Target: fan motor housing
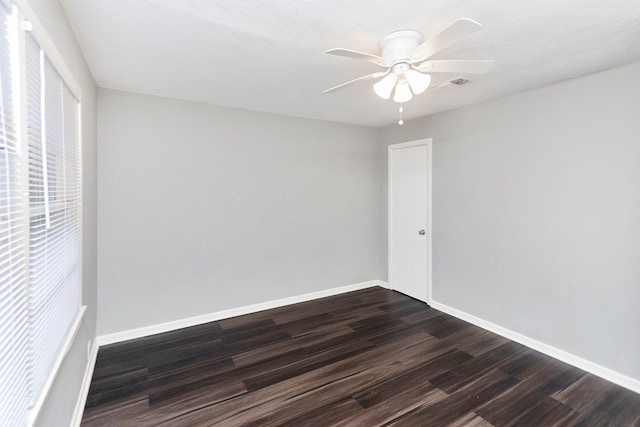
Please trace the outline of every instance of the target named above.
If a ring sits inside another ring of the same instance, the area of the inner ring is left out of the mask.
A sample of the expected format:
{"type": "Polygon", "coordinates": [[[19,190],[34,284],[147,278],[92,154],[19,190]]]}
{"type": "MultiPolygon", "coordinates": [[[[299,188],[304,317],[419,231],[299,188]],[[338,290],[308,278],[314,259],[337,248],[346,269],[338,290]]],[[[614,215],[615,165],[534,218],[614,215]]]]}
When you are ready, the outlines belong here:
{"type": "Polygon", "coordinates": [[[424,41],[424,37],[420,32],[413,30],[399,30],[388,34],[381,40],[380,44],[381,56],[394,62],[406,62],[411,60],[411,57],[418,46],[424,41]]]}

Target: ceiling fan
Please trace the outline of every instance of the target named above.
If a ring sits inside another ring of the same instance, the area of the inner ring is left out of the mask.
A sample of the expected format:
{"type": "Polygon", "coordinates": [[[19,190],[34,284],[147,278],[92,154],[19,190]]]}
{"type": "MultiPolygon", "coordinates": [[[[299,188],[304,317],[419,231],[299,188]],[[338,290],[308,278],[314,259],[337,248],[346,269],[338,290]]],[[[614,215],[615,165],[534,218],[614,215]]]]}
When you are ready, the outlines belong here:
{"type": "Polygon", "coordinates": [[[474,73],[486,73],[492,69],[494,62],[490,60],[427,60],[433,55],[448,46],[479,30],[482,26],[475,21],[462,17],[436,35],[425,41],[423,36],[420,32],[413,30],[402,30],[393,32],[383,37],[380,43],[380,55],[372,54],[344,48],[336,48],[325,51],[326,53],[370,62],[387,69],[354,79],[328,89],[323,93],[330,93],[356,82],[368,80],[381,79],[372,86],[376,94],[384,99],[389,99],[393,91],[393,102],[402,103],[411,100],[413,96],[424,92],[429,86],[431,82],[431,73],[455,73],[459,74],[474,73]]]}

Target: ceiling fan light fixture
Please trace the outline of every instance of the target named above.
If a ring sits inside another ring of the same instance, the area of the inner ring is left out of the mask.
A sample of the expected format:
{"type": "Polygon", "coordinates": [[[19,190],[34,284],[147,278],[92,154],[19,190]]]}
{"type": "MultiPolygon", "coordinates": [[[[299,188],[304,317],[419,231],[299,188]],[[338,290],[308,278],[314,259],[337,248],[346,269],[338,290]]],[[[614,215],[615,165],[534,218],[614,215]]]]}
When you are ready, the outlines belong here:
{"type": "Polygon", "coordinates": [[[411,91],[410,87],[407,81],[403,78],[398,80],[396,85],[394,94],[393,101],[397,103],[402,103],[407,102],[412,99],[413,95],[411,91]]]}
{"type": "Polygon", "coordinates": [[[390,33],[383,37],[379,45],[379,54],[375,54],[343,48],[328,49],[325,53],[369,62],[384,68],[385,70],[359,77],[325,90],[324,93],[329,93],[348,85],[365,80],[377,80],[372,89],[382,99],[389,100],[393,94],[393,101],[401,104],[409,101],[416,95],[421,94],[430,88],[440,87],[453,81],[432,85],[432,73],[465,73],[477,74],[489,72],[493,65],[493,61],[481,60],[436,60],[430,59],[442,50],[477,31],[481,28],[481,24],[466,18],[460,18],[444,29],[425,41],[423,36],[420,32],[413,30],[401,30],[390,33]]]}
{"type": "Polygon", "coordinates": [[[394,74],[390,73],[385,76],[385,77],[375,84],[373,86],[375,93],[380,97],[384,99],[389,99],[392,91],[397,82],[397,78],[394,74]]]}
{"type": "Polygon", "coordinates": [[[411,69],[405,73],[405,77],[413,93],[417,95],[422,93],[428,88],[431,81],[431,76],[428,74],[424,74],[415,70],[411,69]]]}

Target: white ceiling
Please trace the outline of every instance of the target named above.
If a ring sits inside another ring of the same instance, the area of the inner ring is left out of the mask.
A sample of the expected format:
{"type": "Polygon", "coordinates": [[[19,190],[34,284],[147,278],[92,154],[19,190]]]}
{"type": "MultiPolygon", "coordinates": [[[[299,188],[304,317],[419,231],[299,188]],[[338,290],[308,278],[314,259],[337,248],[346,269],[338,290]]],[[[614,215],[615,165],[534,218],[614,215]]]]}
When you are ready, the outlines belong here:
{"type": "MultiPolygon", "coordinates": [[[[322,94],[323,90],[348,80],[380,70],[376,65],[323,53],[329,48],[343,47],[377,54],[380,37],[397,29],[419,29],[427,39],[462,16],[482,23],[483,28],[465,40],[440,52],[432,59],[493,59],[498,64],[490,74],[467,77],[475,81],[465,86],[446,86],[424,92],[405,105],[405,120],[482,101],[615,67],[640,60],[640,0],[364,0],[356,1],[334,0],[61,0],[72,23],[98,86],[267,112],[370,126],[390,125],[398,120],[397,104],[378,98],[371,89],[372,81],[356,84],[331,94],[322,94]]],[[[457,76],[440,74],[434,76],[434,82],[457,76]]]]}

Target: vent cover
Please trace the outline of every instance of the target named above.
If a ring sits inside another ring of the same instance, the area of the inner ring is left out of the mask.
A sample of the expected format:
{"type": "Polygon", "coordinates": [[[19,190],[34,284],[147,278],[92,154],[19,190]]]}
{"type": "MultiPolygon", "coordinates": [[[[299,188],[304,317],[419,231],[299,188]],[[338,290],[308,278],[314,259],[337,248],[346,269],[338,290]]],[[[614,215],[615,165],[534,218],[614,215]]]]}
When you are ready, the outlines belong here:
{"type": "Polygon", "coordinates": [[[464,85],[470,82],[471,81],[467,79],[462,77],[460,77],[449,81],[449,83],[460,86],[463,85],[464,85]]]}

